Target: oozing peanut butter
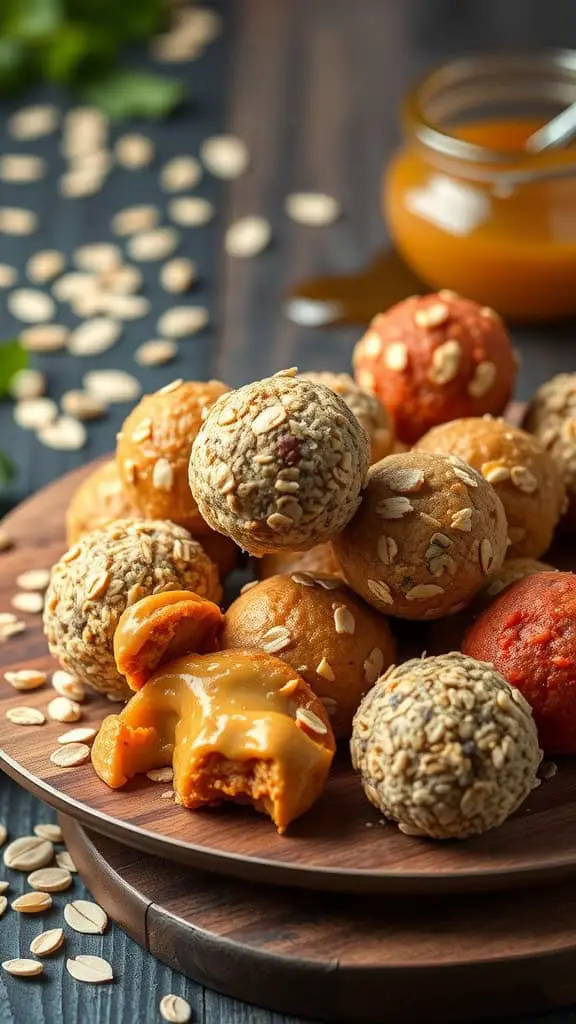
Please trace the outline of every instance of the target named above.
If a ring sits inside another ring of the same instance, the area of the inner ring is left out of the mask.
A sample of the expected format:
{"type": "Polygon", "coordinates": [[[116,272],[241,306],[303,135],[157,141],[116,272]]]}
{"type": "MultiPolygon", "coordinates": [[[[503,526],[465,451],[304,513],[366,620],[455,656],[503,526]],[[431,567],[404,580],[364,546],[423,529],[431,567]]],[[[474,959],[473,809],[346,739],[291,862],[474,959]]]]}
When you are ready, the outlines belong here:
{"type": "Polygon", "coordinates": [[[261,652],[227,651],[208,655],[183,657],[158,670],[128,703],[120,714],[106,718],[93,747],[93,764],[99,776],[113,788],[121,786],[135,774],[173,763],[176,800],[190,808],[238,798],[268,812],[281,832],[289,822],[309,808],[321,791],[334,753],[334,738],[323,707],[304,681],[280,660],[261,652]]]}

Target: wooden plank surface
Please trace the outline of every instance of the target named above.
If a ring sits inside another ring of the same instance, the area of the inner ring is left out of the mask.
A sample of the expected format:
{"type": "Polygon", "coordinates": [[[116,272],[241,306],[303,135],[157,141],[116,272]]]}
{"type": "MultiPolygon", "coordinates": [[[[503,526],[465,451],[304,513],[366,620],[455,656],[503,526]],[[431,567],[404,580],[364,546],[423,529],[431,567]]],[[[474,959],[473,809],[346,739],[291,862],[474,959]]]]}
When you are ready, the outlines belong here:
{"type": "MultiPolygon", "coordinates": [[[[381,167],[398,142],[396,107],[413,74],[460,50],[548,45],[576,46],[576,17],[572,0],[459,0],[242,0],[223,5],[227,30],[201,60],[184,71],[196,103],[168,122],[145,129],[154,139],[161,157],[196,151],[201,138],[218,130],[238,131],[253,149],[250,174],[228,187],[206,177],[197,191],[217,201],[218,217],[211,226],[186,234],[185,251],[199,262],[202,278],[197,297],[213,311],[213,328],[184,346],[180,362],[157,371],[139,371],[146,389],[161,385],[175,376],[222,375],[232,384],[297,361],[302,367],[345,368],[357,331],[345,328],[318,333],[294,327],[279,312],[279,298],[303,273],[348,270],[360,265],[385,237],[377,205],[381,167]],[[231,263],[222,256],[222,230],[230,217],[246,213],[270,215],[276,236],[270,251],[253,261],[231,263]],[[289,189],[318,188],[336,193],[346,209],[342,221],[325,232],[295,227],[282,214],[282,201],[289,189]]],[[[158,994],[168,991],[188,993],[197,1020],[211,1024],[280,1024],[280,1017],[232,1003],[174,976],[114,928],[102,939],[88,940],[89,952],[101,951],[116,963],[120,982],[109,988],[92,989],[72,982],[57,959],[49,966],[50,980],[38,984],[0,977],[0,1022],[8,1024],[137,1024],[157,1021],[158,994]]],[[[0,239],[0,261],[23,263],[39,247],[72,248],[81,241],[107,239],[110,214],[132,201],[164,201],[156,187],[156,171],[128,177],[115,171],[104,193],[86,201],[53,201],[55,180],[61,167],[54,138],[17,148],[46,155],[52,164],[50,178],[38,186],[2,186],[1,204],[35,206],[41,216],[42,230],[32,239],[0,239]]],[[[91,427],[88,448],[77,454],[50,452],[13,424],[10,407],[0,403],[0,444],[14,455],[21,473],[4,500],[14,503],[75,466],[110,449],[126,408],[115,408],[108,419],[91,427]]],[[[109,365],[131,370],[134,347],[156,334],[156,318],[168,303],[157,286],[155,265],[144,272],[155,315],[128,326],[122,343],[112,354],[83,362],[59,356],[37,358],[34,363],[48,372],[51,392],[57,396],[79,383],[86,368],[109,365]]],[[[536,385],[558,370],[574,370],[573,328],[562,327],[514,332],[524,358],[519,384],[520,397],[526,397],[536,385]]],[[[32,824],[51,817],[43,807],[3,777],[0,781],[0,817],[15,835],[30,831],[32,824]]],[[[12,916],[0,923],[0,952],[3,958],[26,948],[35,922],[12,916]]],[[[0,108],[0,151],[14,151],[2,123],[17,104],[4,102],[0,108]]],[[[17,327],[0,295],[0,337],[12,336],[17,327]]],[[[575,1019],[558,1013],[545,1019],[550,1024],[575,1019]]],[[[26,102],[47,96],[39,90],[26,102]]]]}

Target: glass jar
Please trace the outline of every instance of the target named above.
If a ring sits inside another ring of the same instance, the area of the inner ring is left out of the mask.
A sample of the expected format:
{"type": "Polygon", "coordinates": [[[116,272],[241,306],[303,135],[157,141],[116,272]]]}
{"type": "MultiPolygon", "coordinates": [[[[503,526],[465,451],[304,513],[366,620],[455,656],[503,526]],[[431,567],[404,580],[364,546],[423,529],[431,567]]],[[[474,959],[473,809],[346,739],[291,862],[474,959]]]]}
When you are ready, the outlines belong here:
{"type": "Polygon", "coordinates": [[[542,320],[576,314],[576,144],[532,155],[524,146],[528,137],[553,116],[576,100],[576,51],[563,50],[529,55],[485,55],[457,59],[431,72],[408,94],[403,107],[404,144],[385,171],[383,196],[386,219],[397,248],[410,267],[433,289],[450,288],[516,320],[542,320]]]}

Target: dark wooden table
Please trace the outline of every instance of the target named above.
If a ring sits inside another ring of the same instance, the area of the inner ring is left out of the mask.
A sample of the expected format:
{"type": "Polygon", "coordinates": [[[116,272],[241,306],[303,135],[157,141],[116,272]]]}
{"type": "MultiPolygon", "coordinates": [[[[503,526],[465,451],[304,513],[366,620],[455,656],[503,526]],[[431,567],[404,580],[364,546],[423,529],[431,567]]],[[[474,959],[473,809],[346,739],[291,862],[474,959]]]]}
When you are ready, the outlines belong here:
{"type": "MultiPolygon", "coordinates": [[[[177,363],[154,370],[137,370],[146,390],[156,388],[179,375],[192,378],[218,376],[235,385],[293,363],[305,368],[346,369],[358,330],[336,329],[319,333],[295,327],[280,313],[280,298],[291,283],[310,273],[348,271],[361,264],[386,238],[378,209],[381,168],[398,143],[397,106],[410,80],[430,64],[464,50],[543,45],[576,46],[576,10],[571,0],[344,0],[239,0],[222,5],[226,29],[203,57],[184,70],[192,101],[168,122],[144,127],[158,149],[154,167],[137,174],[114,171],[102,193],[87,200],[55,199],[55,179],[62,166],[55,138],[17,145],[4,134],[5,119],[18,103],[0,104],[0,151],[36,152],[51,159],[51,176],[36,186],[1,185],[0,204],[34,207],[42,218],[38,235],[23,239],[0,238],[0,260],[23,266],[28,254],[49,246],[69,253],[82,241],[107,240],[110,216],[123,206],[140,201],[166,202],[157,185],[157,166],[171,155],[197,152],[201,139],[217,131],[232,131],[245,139],[253,155],[249,174],[228,186],[206,176],[197,191],[215,202],[218,214],[211,226],[184,232],[183,250],[199,263],[202,281],[188,301],[208,304],[213,324],[194,340],[183,342],[177,363]],[[306,229],[289,223],[282,210],[283,196],[295,189],[320,189],[339,197],[346,215],[330,229],[306,229]],[[236,216],[255,213],[271,218],[275,239],[269,251],[252,261],[229,260],[222,252],[224,226],[236,216]]],[[[175,975],[140,949],[115,926],[102,938],[91,938],[89,952],[99,952],[114,964],[118,981],[112,986],[94,988],[72,982],[59,960],[56,976],[39,984],[0,975],[0,1024],[146,1024],[157,1021],[159,996],[170,991],[185,995],[193,1005],[194,1020],[215,1024],[289,1024],[286,1018],[232,1002],[175,975]]],[[[117,405],[105,420],[90,427],[88,446],[80,453],[51,452],[14,425],[9,404],[0,404],[0,444],[18,463],[18,477],[2,499],[12,505],[68,470],[111,449],[126,408],[117,405]]],[[[47,372],[53,397],[80,385],[82,374],[93,366],[112,366],[134,371],[133,352],[139,343],[156,336],[156,318],[170,303],[157,284],[157,265],[143,266],[154,313],[146,320],[127,324],[121,344],[107,355],[85,361],[65,356],[36,357],[33,363],[47,372]]],[[[555,371],[574,369],[573,326],[514,332],[523,357],[518,396],[523,398],[555,371]]],[[[14,836],[30,832],[35,823],[53,819],[52,813],[3,777],[0,781],[0,818],[14,836]]],[[[10,914],[0,924],[0,959],[11,957],[26,949],[37,927],[23,915],[10,914]]],[[[15,336],[17,329],[0,294],[0,338],[15,336]]],[[[576,1014],[567,1012],[541,1018],[551,1024],[576,1020],[576,1014]]],[[[26,96],[26,102],[52,97],[39,89],[26,96]]]]}

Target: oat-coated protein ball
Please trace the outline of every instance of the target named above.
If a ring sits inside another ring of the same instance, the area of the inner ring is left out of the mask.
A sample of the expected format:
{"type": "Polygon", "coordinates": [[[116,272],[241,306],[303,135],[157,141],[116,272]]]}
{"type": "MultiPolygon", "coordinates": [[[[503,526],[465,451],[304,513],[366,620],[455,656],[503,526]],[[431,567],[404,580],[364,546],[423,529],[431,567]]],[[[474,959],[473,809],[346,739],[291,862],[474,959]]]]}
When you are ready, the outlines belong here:
{"type": "Polygon", "coordinates": [[[568,496],[568,508],[561,522],[561,527],[568,532],[576,532],[576,373],[563,373],[554,377],[540,387],[529,404],[524,421],[525,429],[536,435],[557,463],[561,472],[568,496]]]}
{"type": "Polygon", "coordinates": [[[188,484],[188,464],[192,445],[207,412],[217,398],[229,390],[221,381],[212,380],[207,382],[175,381],[153,394],[144,396],[124,422],[117,444],[117,463],[123,487],[129,499],[145,517],[152,519],[169,519],[187,528],[195,535],[209,530],[199,513],[188,484]]]}
{"type": "Polygon", "coordinates": [[[490,575],[499,569],[504,559],[507,539],[506,520],[502,504],[494,490],[476,471],[457,457],[413,451],[387,457],[370,470],[360,509],[333,545],[347,580],[356,592],[384,613],[410,619],[437,618],[458,611],[468,603],[490,575]]]}
{"type": "Polygon", "coordinates": [[[334,537],[346,524],[357,509],[369,462],[368,437],[344,401],[327,387],[294,377],[291,370],[224,394],[209,411],[193,445],[190,461],[190,485],[201,515],[211,527],[228,536],[249,553],[259,555],[279,550],[304,550],[334,537]]]}
{"type": "Polygon", "coordinates": [[[376,394],[392,416],[398,438],[411,445],[433,426],[456,418],[502,413],[513,391],[516,369],[516,361],[507,330],[495,311],[448,291],[408,298],[375,317],[354,351],[353,360],[356,379],[361,387],[376,394]]]}
{"type": "Polygon", "coordinates": [[[277,656],[292,666],[324,703],[336,737],[350,736],[353,716],[363,696],[376,679],[394,661],[395,645],[387,620],[363,601],[338,577],[296,572],[268,578],[247,590],[231,605],[226,614],[222,644],[224,648],[260,649],[277,656]]]}
{"type": "Polygon", "coordinates": [[[101,464],[82,482],[73,495],[66,514],[67,541],[69,545],[74,544],[84,534],[100,528],[110,522],[123,518],[139,518],[140,514],[123,490],[115,459],[111,459],[101,464]]]}
{"type": "Polygon", "coordinates": [[[418,450],[456,455],[475,468],[496,490],[505,509],[510,543],[507,555],[537,558],[547,550],[551,543],[556,525],[565,507],[565,490],[557,464],[538,438],[500,419],[488,417],[455,420],[432,429],[417,443],[418,450]]]}
{"type": "Polygon", "coordinates": [[[315,546],[303,552],[289,551],[284,551],[266,555],[257,561],[256,569],[260,580],[274,575],[285,574],[289,575],[294,572],[308,572],[314,574],[334,575],[342,577],[343,573],[336,556],[331,541],[315,546]]]}
{"type": "Polygon", "coordinates": [[[371,463],[375,463],[393,451],[394,435],[392,423],[389,414],[377,397],[372,393],[362,390],[348,373],[308,372],[299,376],[304,379],[327,386],[342,398],[356,417],[366,432],[370,441],[371,463]]]}
{"type": "Polygon", "coordinates": [[[169,590],[189,590],[217,602],[221,596],[217,570],[204,551],[185,529],[167,521],[129,520],[118,521],[86,535],[73,547],[67,551],[53,568],[44,608],[44,628],[52,655],[83,682],[97,690],[119,696],[128,696],[130,691],[116,668],[113,650],[114,631],[125,608],[146,596],[169,590]]]}
{"type": "Polygon", "coordinates": [[[439,839],[466,838],[501,825],[522,803],[537,784],[537,772],[541,758],[535,724],[528,703],[493,667],[457,653],[412,660],[389,670],[366,695],[355,716],[351,744],[352,762],[361,777],[366,796],[385,816],[397,822],[403,833],[439,839]]]}
{"type": "Polygon", "coordinates": [[[576,575],[568,572],[553,572],[534,575],[517,582],[503,591],[475,622],[465,636],[462,648],[470,656],[491,662],[508,681],[519,689],[532,708],[537,726],[541,745],[547,754],[576,754],[576,575]]]}

